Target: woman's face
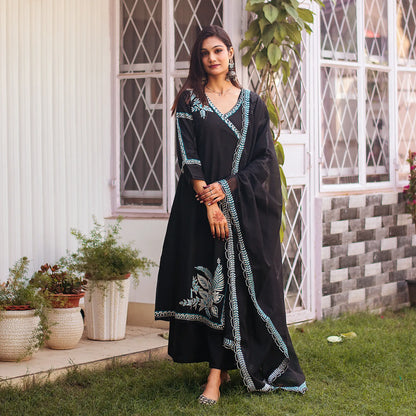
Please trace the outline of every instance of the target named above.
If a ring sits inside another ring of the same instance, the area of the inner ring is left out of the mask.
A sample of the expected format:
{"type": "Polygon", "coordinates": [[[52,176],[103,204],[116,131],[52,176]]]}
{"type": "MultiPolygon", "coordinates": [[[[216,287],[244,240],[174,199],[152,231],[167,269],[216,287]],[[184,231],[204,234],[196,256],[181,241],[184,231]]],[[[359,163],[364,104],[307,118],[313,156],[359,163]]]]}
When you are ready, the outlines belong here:
{"type": "Polygon", "coordinates": [[[228,70],[229,61],[233,55],[233,49],[228,50],[225,44],[217,37],[213,36],[205,39],[202,44],[201,53],[201,58],[204,69],[208,76],[217,76],[223,74],[227,74],[228,70]]]}

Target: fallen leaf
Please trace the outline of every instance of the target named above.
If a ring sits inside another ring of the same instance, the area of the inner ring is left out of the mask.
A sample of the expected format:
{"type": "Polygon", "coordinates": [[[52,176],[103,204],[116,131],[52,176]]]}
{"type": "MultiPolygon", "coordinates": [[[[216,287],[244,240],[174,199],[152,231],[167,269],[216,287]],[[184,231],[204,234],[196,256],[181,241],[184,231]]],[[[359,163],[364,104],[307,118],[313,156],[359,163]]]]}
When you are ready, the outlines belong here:
{"type": "Polygon", "coordinates": [[[351,339],[357,337],[357,334],[354,332],[349,332],[345,333],[341,333],[341,337],[348,339],[351,339]]]}
{"type": "Polygon", "coordinates": [[[327,336],[327,341],[331,343],[338,343],[343,342],[343,338],[338,336],[329,336],[328,338],[327,336]]]}

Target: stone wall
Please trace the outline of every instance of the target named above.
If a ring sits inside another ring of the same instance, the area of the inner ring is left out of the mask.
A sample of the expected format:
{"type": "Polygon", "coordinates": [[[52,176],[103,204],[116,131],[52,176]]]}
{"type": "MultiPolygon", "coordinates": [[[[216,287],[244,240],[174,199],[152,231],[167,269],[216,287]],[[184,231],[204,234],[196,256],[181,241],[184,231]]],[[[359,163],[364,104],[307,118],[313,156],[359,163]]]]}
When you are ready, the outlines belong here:
{"type": "Polygon", "coordinates": [[[383,193],[385,194],[353,195],[337,197],[326,197],[322,199],[322,316],[335,316],[345,311],[370,310],[380,310],[387,307],[396,308],[407,302],[407,289],[405,279],[416,277],[416,244],[415,227],[412,223],[410,215],[405,213],[405,204],[401,193],[383,193]]]}

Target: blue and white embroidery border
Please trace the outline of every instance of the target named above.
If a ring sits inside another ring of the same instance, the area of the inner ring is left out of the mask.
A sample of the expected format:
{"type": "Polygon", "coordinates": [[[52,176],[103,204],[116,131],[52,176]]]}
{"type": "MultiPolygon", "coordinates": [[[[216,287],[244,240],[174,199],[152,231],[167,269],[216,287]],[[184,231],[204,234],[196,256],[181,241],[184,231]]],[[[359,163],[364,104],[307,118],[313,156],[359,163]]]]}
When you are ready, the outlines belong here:
{"type": "Polygon", "coordinates": [[[185,164],[186,165],[197,165],[201,166],[201,161],[197,159],[188,159],[183,141],[182,134],[179,121],[180,119],[184,119],[193,120],[193,118],[191,114],[181,112],[177,112],[179,113],[176,113],[176,118],[177,134],[181,153],[182,157],[181,171],[183,172],[185,164]]]}
{"type": "Polygon", "coordinates": [[[220,323],[213,322],[206,317],[202,315],[189,313],[181,313],[173,311],[155,311],[155,319],[166,318],[173,318],[181,320],[201,322],[205,324],[214,329],[223,330],[224,328],[224,307],[222,311],[220,323]]]}

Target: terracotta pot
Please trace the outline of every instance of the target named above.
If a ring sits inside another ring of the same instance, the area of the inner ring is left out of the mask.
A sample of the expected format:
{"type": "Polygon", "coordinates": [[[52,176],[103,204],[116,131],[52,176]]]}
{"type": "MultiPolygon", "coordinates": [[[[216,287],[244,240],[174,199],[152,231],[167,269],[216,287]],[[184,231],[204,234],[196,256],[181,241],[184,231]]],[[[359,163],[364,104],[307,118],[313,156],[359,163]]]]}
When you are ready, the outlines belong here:
{"type": "Polygon", "coordinates": [[[59,307],[48,311],[47,314],[48,323],[50,331],[50,335],[46,345],[52,349],[57,349],[61,350],[66,349],[72,349],[77,345],[83,334],[84,326],[80,308],[78,307],[71,308],[67,307],[59,307]]]}
{"type": "Polygon", "coordinates": [[[85,314],[87,337],[93,340],[119,340],[125,338],[130,281],[129,277],[124,279],[100,281],[94,281],[94,284],[87,288],[84,305],[85,309],[85,314]]]}
{"type": "Polygon", "coordinates": [[[28,304],[24,304],[26,305],[14,305],[6,306],[5,309],[7,311],[16,311],[29,310],[34,309],[28,304]]]}
{"type": "Polygon", "coordinates": [[[34,338],[35,332],[40,320],[39,316],[35,316],[35,312],[32,308],[31,310],[16,310],[0,311],[0,361],[9,361],[28,360],[36,350],[32,346],[35,341],[34,338]]]}
{"type": "Polygon", "coordinates": [[[80,292],[82,293],[74,294],[50,294],[52,306],[54,308],[74,308],[79,307],[79,303],[80,299],[84,296],[84,292],[80,292]]]}

